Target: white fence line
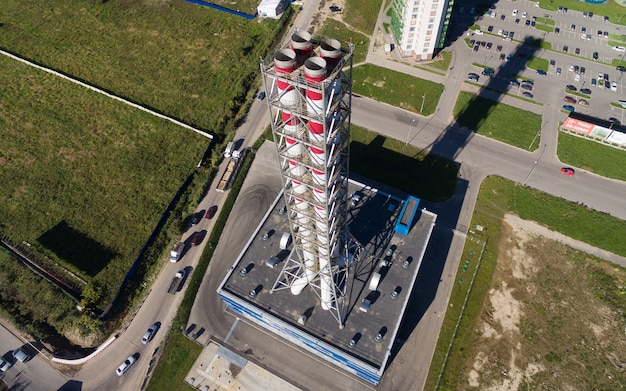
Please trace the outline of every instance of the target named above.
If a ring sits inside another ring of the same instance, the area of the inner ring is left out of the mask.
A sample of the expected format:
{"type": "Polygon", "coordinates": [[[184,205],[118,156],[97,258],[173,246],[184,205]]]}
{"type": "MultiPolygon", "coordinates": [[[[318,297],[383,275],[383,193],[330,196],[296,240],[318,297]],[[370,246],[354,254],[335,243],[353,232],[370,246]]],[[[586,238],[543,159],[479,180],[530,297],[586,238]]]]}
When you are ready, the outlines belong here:
{"type": "Polygon", "coordinates": [[[166,120],[187,129],[195,132],[210,139],[213,139],[213,135],[184,123],[180,121],[162,114],[120,97],[107,92],[103,90],[48,68],[39,65],[15,55],[0,49],[0,54],[1,54],[30,66],[51,74],[79,85],[93,91],[101,94],[130,106],[136,108],[152,115],[166,120]]]}

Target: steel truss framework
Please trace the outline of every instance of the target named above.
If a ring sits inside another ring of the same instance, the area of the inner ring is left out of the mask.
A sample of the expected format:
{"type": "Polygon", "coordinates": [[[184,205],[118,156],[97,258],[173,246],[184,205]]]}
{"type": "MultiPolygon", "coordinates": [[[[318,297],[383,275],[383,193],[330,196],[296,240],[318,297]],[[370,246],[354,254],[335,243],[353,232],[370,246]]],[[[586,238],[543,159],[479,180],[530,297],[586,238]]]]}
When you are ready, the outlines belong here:
{"type": "Polygon", "coordinates": [[[343,44],[331,39],[314,39],[306,31],[295,31],[287,47],[270,54],[260,65],[263,78],[284,191],[285,206],[293,241],[293,249],[273,287],[272,292],[289,288],[294,295],[299,295],[306,285],[310,285],[320,300],[322,308],[329,311],[342,328],[345,318],[345,292],[349,269],[360,246],[347,230],[349,152],[352,87],[352,62],[354,46],[351,42],[343,44]]]}

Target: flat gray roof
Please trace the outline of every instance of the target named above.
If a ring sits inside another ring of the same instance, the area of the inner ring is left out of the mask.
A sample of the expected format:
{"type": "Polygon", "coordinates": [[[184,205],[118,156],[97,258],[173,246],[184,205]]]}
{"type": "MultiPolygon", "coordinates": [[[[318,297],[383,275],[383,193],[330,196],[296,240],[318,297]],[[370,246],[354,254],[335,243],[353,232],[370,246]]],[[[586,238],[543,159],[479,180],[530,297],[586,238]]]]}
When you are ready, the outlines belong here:
{"type": "Polygon", "coordinates": [[[289,288],[269,294],[290,252],[279,248],[279,244],[282,234],[289,231],[287,215],[278,212],[285,202],[280,197],[260,224],[257,234],[250,239],[249,245],[226,278],[221,289],[239,298],[257,311],[265,312],[288,323],[302,333],[324,342],[365,363],[381,369],[385,366],[412,290],[427,245],[437,216],[423,209],[417,212],[408,236],[395,234],[394,227],[407,194],[378,191],[361,183],[350,181],[350,192],[357,192],[362,196],[358,204],[350,208],[348,214],[349,231],[363,246],[366,254],[349,269],[349,277],[347,282],[345,327],[340,329],[338,322],[329,312],[322,309],[317,296],[311,287],[306,287],[299,296],[292,295],[289,288]],[[380,281],[374,291],[369,289],[372,276],[380,273],[380,281]],[[271,256],[277,256],[280,260],[274,268],[267,267],[266,262],[271,256]],[[366,312],[359,310],[364,298],[371,303],[366,312]],[[298,323],[298,318],[303,314],[308,318],[303,325],[298,323]],[[255,297],[250,297],[249,292],[256,288],[260,289],[255,297]],[[349,346],[350,340],[356,336],[357,341],[354,347],[349,346]],[[375,338],[379,332],[383,338],[377,342],[375,338]],[[386,255],[386,249],[392,249],[391,257],[386,255]],[[240,274],[241,268],[246,268],[248,273],[240,274]],[[262,239],[265,233],[269,233],[269,239],[262,239]],[[391,298],[394,291],[398,293],[397,298],[391,298]]]}

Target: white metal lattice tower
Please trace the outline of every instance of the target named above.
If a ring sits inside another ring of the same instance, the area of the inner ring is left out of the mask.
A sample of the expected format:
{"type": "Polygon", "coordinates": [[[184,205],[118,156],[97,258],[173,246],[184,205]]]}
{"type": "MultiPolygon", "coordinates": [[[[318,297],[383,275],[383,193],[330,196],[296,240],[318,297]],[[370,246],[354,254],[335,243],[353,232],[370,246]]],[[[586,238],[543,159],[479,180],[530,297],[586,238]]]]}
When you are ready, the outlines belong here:
{"type": "Polygon", "coordinates": [[[287,213],[293,240],[293,249],[271,291],[289,289],[293,295],[299,295],[308,284],[319,297],[322,308],[330,311],[342,328],[344,320],[344,297],[349,268],[359,247],[348,233],[347,228],[350,114],[352,92],[352,64],[354,47],[350,42],[343,45],[335,39],[315,40],[307,31],[296,31],[291,36],[290,42],[260,63],[281,174],[287,213]]]}

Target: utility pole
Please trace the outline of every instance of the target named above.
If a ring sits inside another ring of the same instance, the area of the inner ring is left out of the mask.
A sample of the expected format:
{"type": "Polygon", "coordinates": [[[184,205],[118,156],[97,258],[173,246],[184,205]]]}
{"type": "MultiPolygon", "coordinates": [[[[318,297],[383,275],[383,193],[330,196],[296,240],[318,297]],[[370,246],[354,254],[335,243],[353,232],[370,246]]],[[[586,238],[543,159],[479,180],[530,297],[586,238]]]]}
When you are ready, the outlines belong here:
{"type": "Polygon", "coordinates": [[[415,118],[414,118],[411,123],[408,129],[407,137],[405,145],[408,145],[408,143],[410,139],[410,133],[413,125],[415,121],[415,118]]]}

